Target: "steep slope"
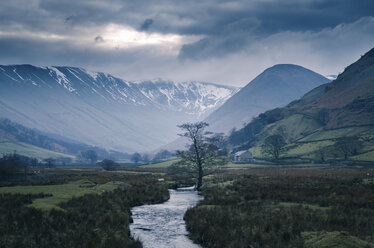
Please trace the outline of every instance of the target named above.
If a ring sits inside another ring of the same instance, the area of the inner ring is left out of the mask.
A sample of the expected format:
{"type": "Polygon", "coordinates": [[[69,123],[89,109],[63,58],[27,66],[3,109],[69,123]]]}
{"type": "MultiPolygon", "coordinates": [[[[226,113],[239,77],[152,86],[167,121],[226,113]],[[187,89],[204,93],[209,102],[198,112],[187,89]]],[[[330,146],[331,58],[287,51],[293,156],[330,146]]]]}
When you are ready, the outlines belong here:
{"type": "Polygon", "coordinates": [[[38,146],[31,145],[27,143],[15,141],[4,140],[0,140],[0,150],[1,154],[10,154],[15,152],[20,155],[25,156],[32,158],[36,158],[40,160],[42,160],[48,158],[60,159],[63,158],[69,158],[70,160],[74,160],[75,156],[64,153],[61,153],[46,149],[42,148],[38,146]]]}
{"type": "MultiPolygon", "coordinates": [[[[265,138],[273,134],[279,134],[283,136],[289,144],[290,150],[288,154],[295,153],[297,149],[299,153],[310,154],[318,151],[326,146],[330,146],[335,143],[338,138],[347,137],[354,137],[361,140],[362,147],[360,151],[362,158],[364,153],[371,152],[374,147],[373,140],[374,135],[373,131],[374,123],[374,49],[372,49],[356,62],[349,66],[334,81],[317,87],[306,94],[300,99],[292,102],[285,107],[264,112],[243,128],[232,134],[229,139],[231,144],[241,149],[262,145],[265,138]],[[304,146],[303,152],[300,152],[301,146],[304,146]]],[[[330,147],[328,154],[335,157],[339,155],[330,147]]]]}
{"type": "Polygon", "coordinates": [[[217,131],[226,132],[235,127],[240,128],[245,123],[250,121],[259,114],[265,111],[276,107],[280,107],[285,105],[291,101],[297,99],[310,90],[319,85],[329,82],[328,79],[312,71],[297,65],[284,64],[280,64],[267,69],[248,84],[204,120],[211,124],[211,130],[217,131]]]}
{"type": "Polygon", "coordinates": [[[303,113],[315,116],[321,120],[327,129],[358,125],[365,125],[374,124],[374,48],[363,56],[356,62],[346,68],[343,73],[338,76],[336,80],[328,84],[318,87],[307,94],[299,101],[289,106],[289,109],[294,109],[303,113]]]}
{"type": "Polygon", "coordinates": [[[182,111],[188,114],[203,117],[209,114],[222,104],[239,90],[238,88],[228,86],[224,86],[210,83],[194,82],[175,83],[171,81],[156,80],[154,81],[144,81],[137,83],[138,87],[144,95],[148,97],[153,102],[159,106],[176,111],[182,111]]]}
{"type": "MultiPolygon", "coordinates": [[[[206,101],[196,102],[196,99],[205,98],[201,96],[206,94],[205,89],[211,88],[213,84],[196,83],[195,98],[190,99],[188,94],[171,95],[175,98],[166,102],[145,93],[144,83],[137,83],[128,82],[104,73],[92,73],[80,68],[66,67],[37,67],[29,65],[17,65],[15,66],[0,66],[0,117],[7,118],[27,127],[55,134],[85,143],[120,151],[137,151],[151,150],[174,139],[177,131],[176,125],[188,121],[195,120],[206,111],[216,108],[236,90],[233,88],[215,85],[216,95],[212,102],[206,101]],[[172,103],[178,101],[186,103],[195,102],[196,106],[192,111],[188,104],[176,106],[172,103]],[[225,94],[221,94],[223,89],[225,94]]],[[[148,91],[162,91],[164,85],[160,82],[155,82],[148,91]]],[[[195,83],[182,83],[187,90],[187,85],[195,83]]],[[[166,89],[164,93],[171,96],[166,89]]]]}
{"type": "Polygon", "coordinates": [[[8,119],[0,118],[0,154],[6,154],[14,151],[18,154],[28,156],[32,154],[34,158],[42,159],[47,157],[50,155],[53,157],[73,157],[79,155],[81,151],[94,150],[97,154],[99,159],[109,158],[114,159],[130,158],[129,154],[122,153],[115,151],[107,150],[96,146],[92,146],[52,134],[44,133],[34,129],[30,129],[23,126],[8,119]]]}
{"type": "MultiPolygon", "coordinates": [[[[52,138],[47,135],[34,130],[29,129],[21,125],[11,121],[7,119],[0,118],[0,141],[14,142],[15,143],[20,142],[38,147],[52,151],[61,153],[70,154],[77,154],[82,151],[94,148],[87,145],[72,141],[66,141],[52,138]]],[[[4,152],[0,150],[0,154],[4,152]]]]}

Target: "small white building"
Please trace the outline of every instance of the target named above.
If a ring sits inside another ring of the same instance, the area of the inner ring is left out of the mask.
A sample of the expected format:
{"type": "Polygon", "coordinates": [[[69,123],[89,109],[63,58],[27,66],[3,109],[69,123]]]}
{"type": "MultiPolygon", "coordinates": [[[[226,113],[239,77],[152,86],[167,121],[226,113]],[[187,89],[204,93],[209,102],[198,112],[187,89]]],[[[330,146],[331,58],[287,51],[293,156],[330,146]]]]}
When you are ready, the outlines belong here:
{"type": "Polygon", "coordinates": [[[241,150],[243,151],[239,151],[235,153],[233,157],[233,161],[240,162],[245,162],[249,161],[248,162],[253,160],[253,158],[252,153],[246,150],[241,150]]]}

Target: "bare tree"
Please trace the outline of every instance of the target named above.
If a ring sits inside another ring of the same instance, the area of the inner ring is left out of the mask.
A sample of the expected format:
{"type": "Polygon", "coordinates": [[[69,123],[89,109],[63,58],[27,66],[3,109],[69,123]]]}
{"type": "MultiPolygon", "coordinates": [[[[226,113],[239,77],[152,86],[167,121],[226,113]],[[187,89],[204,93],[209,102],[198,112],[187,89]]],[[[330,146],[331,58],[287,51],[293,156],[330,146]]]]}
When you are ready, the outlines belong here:
{"type": "Polygon", "coordinates": [[[264,153],[268,154],[274,158],[272,159],[278,160],[281,152],[282,152],[283,148],[286,144],[285,140],[284,140],[283,136],[276,134],[277,135],[272,135],[267,137],[264,142],[262,149],[264,153]]]}
{"type": "Polygon", "coordinates": [[[26,176],[27,170],[28,164],[27,166],[27,161],[24,159],[28,157],[26,157],[19,155],[15,152],[12,154],[4,154],[2,158],[0,158],[0,181],[3,179],[10,179],[14,177],[23,170],[24,172],[25,178],[26,176]]]}
{"type": "Polygon", "coordinates": [[[197,189],[199,190],[202,186],[203,182],[202,180],[204,173],[205,169],[215,166],[222,165],[227,163],[227,157],[222,154],[217,146],[208,142],[209,140],[208,136],[212,134],[211,132],[207,132],[204,130],[209,124],[205,122],[198,122],[194,123],[187,123],[177,126],[184,131],[180,136],[188,138],[191,142],[187,151],[180,151],[176,154],[181,158],[181,163],[190,167],[194,169],[197,173],[197,189]]]}
{"type": "Polygon", "coordinates": [[[144,154],[141,159],[144,163],[149,163],[150,161],[149,155],[148,154],[144,154]]]}
{"type": "Polygon", "coordinates": [[[132,155],[131,159],[135,164],[139,164],[138,163],[142,158],[140,154],[136,152],[132,155]]]}
{"type": "Polygon", "coordinates": [[[107,159],[105,159],[101,161],[96,164],[100,166],[104,169],[108,171],[112,171],[119,167],[119,164],[113,161],[114,160],[107,159]]]}
{"type": "Polygon", "coordinates": [[[339,138],[335,144],[336,149],[342,153],[344,157],[344,160],[347,160],[349,156],[357,154],[362,145],[362,142],[356,137],[341,137],[343,138],[339,138]]]}
{"type": "Polygon", "coordinates": [[[53,158],[47,158],[42,160],[45,162],[47,168],[51,168],[55,166],[55,161],[57,161],[53,158]]]}
{"type": "Polygon", "coordinates": [[[171,157],[172,155],[173,157],[173,153],[167,150],[162,150],[157,153],[155,155],[153,159],[154,162],[161,161],[165,159],[167,159],[171,157]]]}
{"type": "Polygon", "coordinates": [[[81,157],[87,160],[90,160],[92,166],[96,162],[98,158],[97,153],[93,150],[88,150],[86,151],[82,151],[81,153],[81,157]]]}
{"type": "Polygon", "coordinates": [[[323,163],[325,162],[325,156],[326,156],[325,152],[325,148],[321,146],[319,146],[317,152],[316,150],[316,155],[319,160],[323,163]]]}

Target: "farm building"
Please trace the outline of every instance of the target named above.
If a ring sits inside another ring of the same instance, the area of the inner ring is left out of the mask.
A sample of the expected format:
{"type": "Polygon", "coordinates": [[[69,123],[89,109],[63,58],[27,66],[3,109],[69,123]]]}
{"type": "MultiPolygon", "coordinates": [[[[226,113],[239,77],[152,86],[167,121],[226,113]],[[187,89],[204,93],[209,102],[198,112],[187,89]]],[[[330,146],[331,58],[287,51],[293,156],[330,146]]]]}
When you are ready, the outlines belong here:
{"type": "Polygon", "coordinates": [[[233,157],[233,161],[240,162],[248,161],[252,161],[253,159],[252,153],[246,150],[241,150],[243,151],[239,151],[235,153],[233,157]]]}

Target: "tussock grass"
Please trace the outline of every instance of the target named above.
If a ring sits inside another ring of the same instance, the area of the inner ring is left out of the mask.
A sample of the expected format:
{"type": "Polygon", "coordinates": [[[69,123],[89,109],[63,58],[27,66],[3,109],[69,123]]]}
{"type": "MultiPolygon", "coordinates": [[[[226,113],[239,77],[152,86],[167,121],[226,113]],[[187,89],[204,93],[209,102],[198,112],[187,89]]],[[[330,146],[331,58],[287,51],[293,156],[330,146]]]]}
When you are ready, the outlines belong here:
{"type": "Polygon", "coordinates": [[[32,195],[40,194],[51,195],[50,197],[38,198],[33,200],[33,202],[28,206],[37,208],[42,210],[61,209],[58,205],[63,202],[67,202],[74,197],[78,197],[82,196],[86,194],[100,194],[107,191],[111,191],[119,187],[126,185],[122,182],[110,182],[103,184],[96,184],[91,181],[87,179],[84,179],[76,181],[70,182],[66,184],[54,185],[21,186],[5,187],[0,187],[0,194],[8,193],[17,194],[34,194],[32,195]]]}
{"type": "Polygon", "coordinates": [[[305,245],[306,248],[329,248],[333,247],[346,248],[374,248],[374,245],[370,243],[353,236],[352,236],[345,232],[340,232],[336,231],[334,232],[309,232],[301,233],[305,240],[306,238],[305,245]]]}

